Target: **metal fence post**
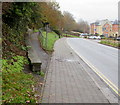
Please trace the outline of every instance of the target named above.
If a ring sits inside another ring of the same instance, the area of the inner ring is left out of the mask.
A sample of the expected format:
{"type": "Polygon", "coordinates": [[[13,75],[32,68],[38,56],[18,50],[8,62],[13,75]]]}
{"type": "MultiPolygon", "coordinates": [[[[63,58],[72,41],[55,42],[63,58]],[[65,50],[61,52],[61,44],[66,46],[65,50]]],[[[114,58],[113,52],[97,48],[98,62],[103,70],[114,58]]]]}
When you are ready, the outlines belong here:
{"type": "Polygon", "coordinates": [[[47,48],[47,42],[48,38],[47,40],[48,29],[48,25],[46,25],[46,50],[47,48]]]}
{"type": "Polygon", "coordinates": [[[46,41],[45,42],[46,46],[46,50],[48,46],[47,47],[48,41],[48,36],[47,38],[48,33],[48,29],[49,23],[47,22],[45,23],[46,31],[46,41]]]}

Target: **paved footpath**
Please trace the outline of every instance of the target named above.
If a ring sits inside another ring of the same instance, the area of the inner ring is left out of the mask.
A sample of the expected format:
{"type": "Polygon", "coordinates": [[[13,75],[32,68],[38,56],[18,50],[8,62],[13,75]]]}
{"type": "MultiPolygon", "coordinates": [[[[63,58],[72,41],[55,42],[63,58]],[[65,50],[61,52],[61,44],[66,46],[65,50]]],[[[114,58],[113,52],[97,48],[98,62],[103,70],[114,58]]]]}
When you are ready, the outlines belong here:
{"type": "Polygon", "coordinates": [[[62,38],[55,43],[54,50],[55,50],[51,59],[45,85],[42,99],[42,103],[109,103],[109,101],[107,99],[88,74],[81,65],[81,60],[67,44],[65,38],[62,38]]]}

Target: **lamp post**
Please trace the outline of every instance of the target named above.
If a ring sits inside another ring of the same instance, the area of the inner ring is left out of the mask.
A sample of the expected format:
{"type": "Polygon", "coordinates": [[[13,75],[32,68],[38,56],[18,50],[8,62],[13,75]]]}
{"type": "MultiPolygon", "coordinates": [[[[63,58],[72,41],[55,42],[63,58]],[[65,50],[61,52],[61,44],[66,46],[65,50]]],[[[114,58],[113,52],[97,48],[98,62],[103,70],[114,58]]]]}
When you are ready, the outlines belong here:
{"type": "Polygon", "coordinates": [[[48,36],[48,29],[49,23],[47,22],[45,23],[46,31],[46,36],[45,45],[47,49],[48,36]]]}

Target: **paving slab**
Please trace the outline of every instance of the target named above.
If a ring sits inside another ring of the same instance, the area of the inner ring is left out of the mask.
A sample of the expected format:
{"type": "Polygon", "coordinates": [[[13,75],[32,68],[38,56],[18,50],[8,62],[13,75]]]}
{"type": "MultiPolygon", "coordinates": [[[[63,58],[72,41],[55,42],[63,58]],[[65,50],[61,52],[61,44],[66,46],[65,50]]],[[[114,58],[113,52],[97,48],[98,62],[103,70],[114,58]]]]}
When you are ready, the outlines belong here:
{"type": "Polygon", "coordinates": [[[99,88],[83,67],[81,63],[81,60],[76,54],[68,45],[66,42],[66,38],[62,38],[56,42],[54,48],[54,52],[52,56],[48,71],[46,78],[46,81],[43,93],[42,102],[43,103],[108,103],[109,105],[109,101],[101,91],[99,88]]]}

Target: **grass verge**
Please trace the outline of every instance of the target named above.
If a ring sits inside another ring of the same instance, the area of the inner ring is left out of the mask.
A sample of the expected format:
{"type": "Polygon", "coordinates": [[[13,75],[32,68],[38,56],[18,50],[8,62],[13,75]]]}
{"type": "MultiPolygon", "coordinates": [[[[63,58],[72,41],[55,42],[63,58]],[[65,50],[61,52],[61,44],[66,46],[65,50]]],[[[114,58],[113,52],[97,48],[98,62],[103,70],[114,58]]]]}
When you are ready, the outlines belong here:
{"type": "Polygon", "coordinates": [[[20,56],[15,56],[10,59],[9,60],[5,59],[2,60],[2,103],[35,103],[36,101],[35,102],[34,92],[32,88],[32,87],[34,84],[34,82],[32,74],[25,74],[22,70],[24,69],[24,65],[28,63],[27,59],[24,58],[26,57],[20,56]]]}
{"type": "Polygon", "coordinates": [[[55,32],[51,32],[47,34],[47,45],[46,42],[46,33],[47,32],[43,31],[42,32],[43,37],[38,36],[40,37],[39,38],[41,45],[43,49],[49,52],[52,52],[53,50],[54,45],[55,41],[59,39],[59,37],[55,32]]]}
{"type": "MultiPolygon", "coordinates": [[[[49,32],[47,35],[47,45],[46,42],[46,32],[44,31],[42,31],[42,35],[44,36],[39,36],[40,44],[41,42],[41,47],[45,50],[49,52],[52,52],[53,50],[54,45],[55,41],[59,39],[59,36],[54,32],[49,32]]],[[[67,34],[67,38],[68,37],[80,38],[80,37],[72,35],[67,34]]],[[[64,35],[62,37],[66,36],[66,34],[62,34],[64,35]]],[[[36,30],[36,32],[37,32],[37,31],[36,30]]]]}
{"type": "Polygon", "coordinates": [[[111,40],[101,40],[101,42],[99,43],[103,44],[114,47],[120,48],[120,42],[111,40]]]}

